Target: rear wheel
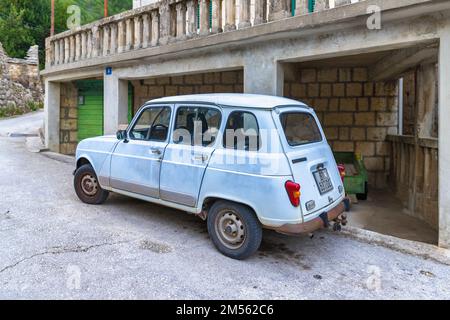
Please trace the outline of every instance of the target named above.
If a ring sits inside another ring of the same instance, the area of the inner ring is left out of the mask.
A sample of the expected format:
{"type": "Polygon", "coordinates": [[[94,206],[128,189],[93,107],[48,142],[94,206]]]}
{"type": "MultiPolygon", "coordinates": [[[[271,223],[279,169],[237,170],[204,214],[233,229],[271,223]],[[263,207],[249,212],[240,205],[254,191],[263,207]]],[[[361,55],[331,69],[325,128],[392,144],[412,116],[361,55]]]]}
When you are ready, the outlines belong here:
{"type": "Polygon", "coordinates": [[[98,205],[104,203],[108,197],[109,193],[101,188],[97,177],[95,172],[93,168],[90,164],[86,164],[77,169],[75,174],[74,183],[75,190],[77,195],[82,202],[89,204],[98,205]]]}
{"type": "Polygon", "coordinates": [[[245,206],[227,201],[218,201],[211,208],[208,215],[208,232],[214,244],[218,250],[226,256],[235,259],[242,260],[247,258],[254,254],[260,247],[262,239],[262,226],[252,210],[245,206]]]}

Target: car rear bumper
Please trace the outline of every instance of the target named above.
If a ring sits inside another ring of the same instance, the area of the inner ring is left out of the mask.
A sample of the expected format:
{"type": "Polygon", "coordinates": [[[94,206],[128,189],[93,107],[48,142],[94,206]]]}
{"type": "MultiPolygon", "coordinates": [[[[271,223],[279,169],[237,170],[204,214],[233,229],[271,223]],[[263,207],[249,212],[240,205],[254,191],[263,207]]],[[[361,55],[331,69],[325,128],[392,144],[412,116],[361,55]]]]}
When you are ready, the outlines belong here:
{"type": "Polygon", "coordinates": [[[348,199],[344,199],[341,203],[331,210],[323,213],[318,217],[307,222],[299,224],[286,224],[280,227],[275,228],[275,231],[286,234],[294,235],[311,233],[320,229],[328,228],[331,222],[337,219],[345,212],[350,210],[350,203],[348,199]]]}

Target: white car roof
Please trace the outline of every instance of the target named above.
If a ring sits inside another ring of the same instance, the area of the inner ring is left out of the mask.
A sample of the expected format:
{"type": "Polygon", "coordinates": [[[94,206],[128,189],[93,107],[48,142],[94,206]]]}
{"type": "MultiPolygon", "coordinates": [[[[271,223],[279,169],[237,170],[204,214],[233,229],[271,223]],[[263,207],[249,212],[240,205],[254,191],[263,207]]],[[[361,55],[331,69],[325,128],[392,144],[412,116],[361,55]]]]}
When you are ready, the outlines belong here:
{"type": "Polygon", "coordinates": [[[202,103],[209,103],[219,105],[226,107],[240,107],[260,109],[272,109],[276,107],[289,106],[297,106],[310,109],[307,105],[301,102],[294,100],[281,97],[265,95],[245,94],[197,94],[195,95],[184,95],[168,97],[148,101],[147,104],[164,103],[189,103],[193,102],[202,103]]]}

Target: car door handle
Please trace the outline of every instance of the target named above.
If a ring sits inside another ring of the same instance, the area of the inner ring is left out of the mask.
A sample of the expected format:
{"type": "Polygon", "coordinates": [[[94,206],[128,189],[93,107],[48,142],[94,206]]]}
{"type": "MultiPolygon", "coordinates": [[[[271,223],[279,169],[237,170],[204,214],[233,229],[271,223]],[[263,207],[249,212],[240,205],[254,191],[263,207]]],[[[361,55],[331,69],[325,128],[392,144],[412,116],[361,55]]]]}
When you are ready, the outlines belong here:
{"type": "Polygon", "coordinates": [[[195,155],[193,158],[194,161],[197,161],[206,162],[208,159],[209,158],[208,155],[195,155]]]}
{"type": "Polygon", "coordinates": [[[162,151],[161,150],[156,148],[152,148],[151,151],[151,153],[157,155],[161,155],[162,153],[162,151]]]}

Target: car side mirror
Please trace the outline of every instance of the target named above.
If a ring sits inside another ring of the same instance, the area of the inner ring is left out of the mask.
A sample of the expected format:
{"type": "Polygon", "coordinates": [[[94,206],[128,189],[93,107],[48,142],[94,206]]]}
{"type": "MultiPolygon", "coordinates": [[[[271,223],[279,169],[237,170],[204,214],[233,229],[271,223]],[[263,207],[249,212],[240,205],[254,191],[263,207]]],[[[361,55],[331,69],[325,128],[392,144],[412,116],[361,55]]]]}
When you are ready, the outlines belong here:
{"type": "Polygon", "coordinates": [[[126,130],[119,130],[116,135],[118,140],[124,140],[126,143],[127,139],[127,134],[126,130]]]}

